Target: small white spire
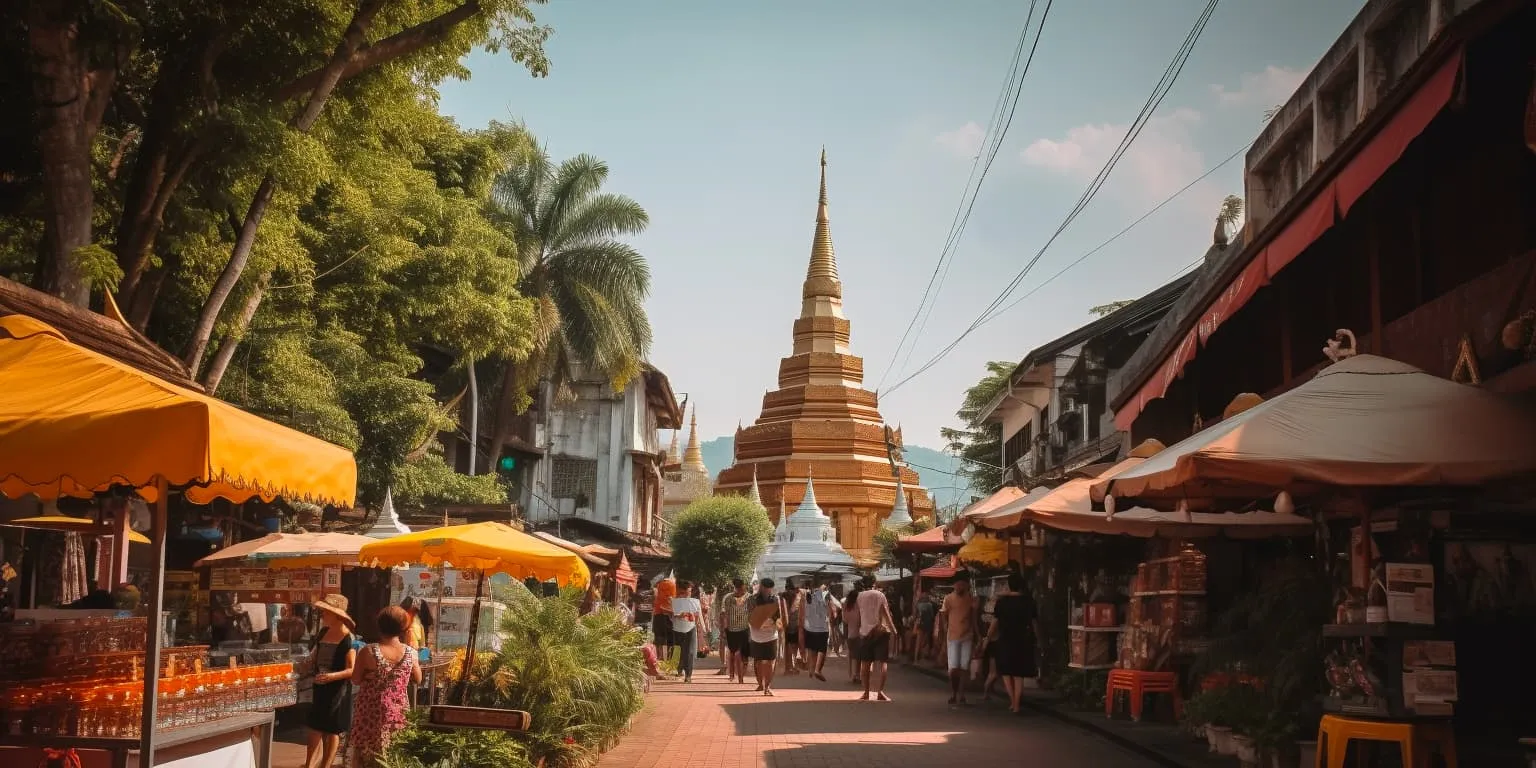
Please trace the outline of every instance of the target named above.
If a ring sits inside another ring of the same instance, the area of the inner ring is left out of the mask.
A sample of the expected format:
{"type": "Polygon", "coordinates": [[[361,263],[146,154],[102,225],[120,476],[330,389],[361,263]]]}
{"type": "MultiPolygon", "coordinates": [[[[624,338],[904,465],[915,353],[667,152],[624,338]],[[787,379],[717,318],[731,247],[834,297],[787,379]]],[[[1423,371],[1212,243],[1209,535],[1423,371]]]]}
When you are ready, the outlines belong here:
{"type": "Polygon", "coordinates": [[[898,479],[895,502],[890,515],[884,522],[884,527],[894,527],[910,525],[913,521],[910,512],[906,496],[903,480],[898,473],[898,479]]]}

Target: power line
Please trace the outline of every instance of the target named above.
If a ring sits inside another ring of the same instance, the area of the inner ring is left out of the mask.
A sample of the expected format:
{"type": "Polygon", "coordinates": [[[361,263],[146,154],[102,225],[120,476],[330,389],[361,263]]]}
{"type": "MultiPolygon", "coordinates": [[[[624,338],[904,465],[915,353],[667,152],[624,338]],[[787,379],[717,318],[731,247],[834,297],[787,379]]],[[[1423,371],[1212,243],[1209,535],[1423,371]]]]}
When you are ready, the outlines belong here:
{"type": "MultiPolygon", "coordinates": [[[[1024,294],[988,318],[983,324],[997,318],[1033,295],[1061,276],[1114,242],[1200,182],[1228,164],[1247,149],[1247,145],[1237,150],[1220,163],[1212,167],[1103,242],[1083,254],[1047,279],[1024,294]]],[[[1176,277],[1202,261],[1201,257],[1185,267],[1172,277],[1176,277]]]]}
{"type": "Polygon", "coordinates": [[[943,246],[918,305],[882,374],[877,390],[891,373],[909,336],[914,349],[928,318],[923,311],[926,305],[931,312],[930,296],[936,301],[953,261],[950,257],[967,223],[977,195],[1011,125],[1013,115],[1051,4],[1049,0],[1037,31],[1034,46],[1030,47],[1029,58],[1020,65],[1033,21],[1037,0],[1031,0],[1030,7],[1013,54],[1009,71],[1000,91],[979,151],[974,159],[943,246]],[[914,326],[918,326],[917,336],[912,336],[914,326]]]}
{"type": "Polygon", "coordinates": [[[1139,135],[1177,79],[1220,1],[1209,0],[1146,101],[1117,147],[1056,230],[1039,250],[1011,280],[1008,284],[961,334],[918,369],[882,393],[887,395],[924,373],[944,358],[975,330],[999,314],[998,310],[1008,299],[1049,248],[1087,206],[1102,188],[1114,168],[1139,135]]]}

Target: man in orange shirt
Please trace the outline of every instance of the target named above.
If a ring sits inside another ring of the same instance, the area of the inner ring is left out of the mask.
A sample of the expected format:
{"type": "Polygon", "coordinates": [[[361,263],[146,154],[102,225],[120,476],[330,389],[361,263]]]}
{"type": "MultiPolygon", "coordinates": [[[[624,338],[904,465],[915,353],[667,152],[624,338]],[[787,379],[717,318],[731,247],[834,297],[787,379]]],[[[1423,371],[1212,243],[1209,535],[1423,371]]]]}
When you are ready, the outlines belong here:
{"type": "Polygon", "coordinates": [[[654,637],[654,642],[662,660],[670,658],[671,649],[675,644],[672,622],[672,601],[677,593],[677,584],[670,574],[656,585],[653,606],[652,628],[654,637]]]}

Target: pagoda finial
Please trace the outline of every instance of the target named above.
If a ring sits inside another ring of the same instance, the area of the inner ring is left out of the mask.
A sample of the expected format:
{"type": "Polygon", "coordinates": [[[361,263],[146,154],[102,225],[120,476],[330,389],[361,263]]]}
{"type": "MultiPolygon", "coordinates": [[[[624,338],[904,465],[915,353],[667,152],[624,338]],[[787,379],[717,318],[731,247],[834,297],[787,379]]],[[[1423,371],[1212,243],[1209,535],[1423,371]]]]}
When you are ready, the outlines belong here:
{"type": "Polygon", "coordinates": [[[679,437],[680,430],[673,429],[669,447],[667,451],[667,464],[680,464],[681,458],[679,451],[679,437]]]}
{"type": "Polygon", "coordinates": [[[795,513],[797,519],[802,519],[808,517],[813,519],[824,515],[816,498],[812,471],[808,470],[803,499],[795,513]]]}
{"type": "Polygon", "coordinates": [[[829,224],[825,150],[823,146],[820,162],[820,188],[812,250],[803,291],[803,298],[820,297],[830,297],[841,299],[841,289],[829,224]]]}
{"type": "Polygon", "coordinates": [[[703,461],[697,431],[697,408],[696,405],[691,413],[688,443],[684,453],[683,464],[683,469],[707,473],[707,468],[703,461]]]}
{"type": "Polygon", "coordinates": [[[755,505],[760,508],[765,508],[760,495],[758,480],[757,467],[756,462],[753,465],[753,478],[748,495],[748,499],[755,505]]]}

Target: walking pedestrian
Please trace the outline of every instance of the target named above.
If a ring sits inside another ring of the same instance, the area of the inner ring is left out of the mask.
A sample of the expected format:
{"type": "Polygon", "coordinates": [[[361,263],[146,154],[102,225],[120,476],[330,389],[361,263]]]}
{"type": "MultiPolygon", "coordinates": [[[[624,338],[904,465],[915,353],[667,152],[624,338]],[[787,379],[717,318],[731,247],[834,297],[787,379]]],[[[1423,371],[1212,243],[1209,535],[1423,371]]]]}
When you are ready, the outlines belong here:
{"type": "Polygon", "coordinates": [[[895,623],[891,614],[887,597],[883,592],[875,588],[871,580],[865,579],[864,590],[859,593],[857,600],[859,627],[860,664],[864,690],[861,700],[870,700],[872,691],[876,700],[888,702],[892,700],[884,691],[888,670],[892,639],[896,632],[895,623]]]}
{"type": "Polygon", "coordinates": [[[749,654],[750,631],[749,616],[751,607],[745,581],[739,577],[732,581],[733,591],[725,596],[721,613],[721,620],[724,625],[726,642],[725,646],[726,668],[729,675],[739,683],[743,683],[749,654]]]}
{"type": "Polygon", "coordinates": [[[832,598],[825,584],[818,583],[806,597],[800,613],[800,626],[804,649],[807,656],[807,667],[810,677],[826,683],[823,668],[827,653],[831,622],[833,615],[832,598]]]}
{"type": "Polygon", "coordinates": [[[315,668],[311,706],[306,719],[308,738],[306,768],[331,768],[340,747],[340,736],[352,729],[353,709],[351,680],[357,660],[352,631],[356,622],[347,614],[348,600],[344,595],[332,594],[315,603],[322,627],[311,655],[315,668]]]}
{"type": "Polygon", "coordinates": [[[674,643],[680,650],[679,672],[683,675],[685,683],[691,683],[696,660],[699,636],[699,628],[703,612],[700,602],[694,595],[692,583],[686,580],[677,582],[678,596],[671,599],[672,629],[674,643]]]}
{"type": "Polygon", "coordinates": [[[754,599],[754,606],[749,617],[750,625],[751,654],[754,661],[759,690],[766,696],[773,696],[772,685],[775,669],[775,665],[782,624],[781,601],[773,592],[774,583],[772,579],[765,578],[760,581],[758,593],[754,599]]]}
{"type": "Polygon", "coordinates": [[[784,637],[784,672],[790,676],[798,673],[797,663],[799,659],[799,649],[802,645],[800,615],[801,595],[792,578],[786,580],[786,584],[782,594],[783,614],[786,618],[784,637]]]}
{"type": "Polygon", "coordinates": [[[1032,596],[1027,590],[1022,575],[1013,572],[1008,578],[1008,593],[997,600],[994,610],[995,618],[989,630],[989,636],[996,644],[996,663],[1009,699],[1011,712],[1019,713],[1025,678],[1038,676],[1037,652],[1040,630],[1037,609],[1032,596]]]}
{"type": "Polygon", "coordinates": [[[843,612],[844,630],[848,650],[849,672],[850,684],[856,685],[860,684],[860,659],[861,655],[859,635],[860,626],[858,596],[862,590],[862,583],[858,582],[853,586],[844,602],[843,612]]]}
{"type": "Polygon", "coordinates": [[[919,592],[915,599],[914,610],[916,625],[913,660],[915,664],[927,660],[931,660],[935,643],[935,628],[938,608],[927,589],[919,592]]]}
{"type": "Polygon", "coordinates": [[[976,639],[978,635],[976,601],[970,590],[969,579],[962,579],[955,583],[953,592],[945,598],[938,617],[946,625],[948,670],[952,693],[948,703],[952,706],[966,704],[965,690],[976,639]]]}
{"type": "Polygon", "coordinates": [[[422,675],[416,649],[403,642],[410,618],[404,609],[394,605],[381,611],[376,620],[381,641],[367,645],[359,655],[354,677],[357,682],[356,721],[353,731],[353,768],[376,768],[379,760],[387,751],[393,735],[407,727],[408,687],[421,683],[422,675]]]}
{"type": "Polygon", "coordinates": [[[677,593],[677,584],[670,575],[655,585],[652,614],[652,626],[654,641],[661,658],[664,661],[670,658],[671,650],[674,645],[672,614],[672,602],[677,593]]]}

